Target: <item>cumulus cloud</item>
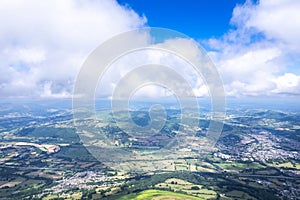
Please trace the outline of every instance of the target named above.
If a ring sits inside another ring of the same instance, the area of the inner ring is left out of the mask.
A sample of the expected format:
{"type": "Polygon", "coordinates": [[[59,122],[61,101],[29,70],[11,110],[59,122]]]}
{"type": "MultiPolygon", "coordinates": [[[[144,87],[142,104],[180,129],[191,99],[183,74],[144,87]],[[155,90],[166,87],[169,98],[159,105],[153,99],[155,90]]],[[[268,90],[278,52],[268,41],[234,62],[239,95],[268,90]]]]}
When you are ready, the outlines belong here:
{"type": "MultiPolygon", "coordinates": [[[[208,87],[206,85],[205,75],[209,76],[210,71],[209,69],[210,65],[201,65],[200,73],[197,72],[196,67],[191,64],[191,62],[203,64],[207,61],[203,57],[202,51],[194,41],[188,38],[180,38],[176,37],[171,39],[170,38],[158,43],[153,44],[149,43],[145,43],[149,48],[136,50],[133,52],[125,54],[117,58],[112,65],[106,67],[107,69],[99,81],[96,93],[96,97],[101,97],[112,96],[116,87],[122,79],[136,68],[147,65],[153,65],[158,66],[162,73],[166,67],[174,72],[174,74],[164,78],[169,84],[173,83],[173,86],[179,83],[181,84],[177,88],[183,87],[183,83],[179,82],[183,80],[188,84],[191,89],[191,95],[200,97],[209,95],[208,87]],[[180,81],[175,76],[175,72],[181,79],[180,81]]],[[[135,98],[155,98],[170,97],[178,94],[166,85],[159,85],[160,82],[152,82],[151,85],[145,85],[142,87],[134,94],[135,98]]],[[[143,72],[142,79],[151,81],[158,77],[160,70],[154,75],[150,72],[143,72]]],[[[127,84],[134,84],[142,77],[137,77],[132,80],[127,80],[127,84]]],[[[153,37],[158,37],[154,35],[150,35],[153,37]]],[[[149,39],[145,38],[143,39],[147,40],[149,39]]],[[[210,79],[214,79],[211,76],[210,79]]]]}
{"type": "Polygon", "coordinates": [[[292,94],[300,94],[300,76],[290,73],[285,73],[284,75],[274,78],[273,81],[277,86],[275,90],[272,91],[275,93],[292,94]]]}
{"type": "Polygon", "coordinates": [[[98,46],[99,44],[112,36],[122,32],[143,26],[146,22],[145,18],[138,15],[132,10],[126,7],[120,6],[115,0],[99,1],[76,1],[68,0],[64,1],[54,0],[45,1],[31,0],[27,1],[17,0],[13,1],[5,0],[0,2],[0,65],[0,69],[2,74],[0,78],[0,93],[1,97],[31,96],[54,97],[65,97],[70,96],[75,78],[84,60],[92,50],[98,46]]]}
{"type": "Polygon", "coordinates": [[[300,51],[300,23],[299,21],[300,15],[298,11],[300,8],[300,2],[291,0],[277,0],[275,1],[261,0],[257,3],[247,0],[244,4],[235,6],[231,21],[232,29],[221,38],[212,38],[203,42],[206,45],[211,49],[210,54],[217,66],[224,81],[226,91],[228,95],[232,96],[251,95],[251,96],[284,94],[298,95],[299,84],[295,85],[298,79],[295,73],[300,61],[294,58],[299,57],[300,51]],[[294,86],[292,87],[283,80],[292,78],[294,86]]]}
{"type": "Polygon", "coordinates": [[[254,7],[249,11],[250,16],[246,23],[246,27],[253,27],[260,31],[264,33],[268,39],[275,39],[291,48],[293,50],[300,52],[300,20],[298,20],[300,17],[299,9],[300,7],[300,1],[294,0],[277,0],[273,1],[261,0],[259,5],[254,7]]]}

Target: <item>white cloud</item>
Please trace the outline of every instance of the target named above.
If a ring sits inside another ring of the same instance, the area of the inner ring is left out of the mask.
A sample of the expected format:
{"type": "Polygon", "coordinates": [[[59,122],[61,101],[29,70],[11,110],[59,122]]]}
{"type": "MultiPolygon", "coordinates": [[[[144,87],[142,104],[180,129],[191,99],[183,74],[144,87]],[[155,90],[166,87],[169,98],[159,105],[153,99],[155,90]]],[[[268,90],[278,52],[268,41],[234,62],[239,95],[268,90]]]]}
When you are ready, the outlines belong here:
{"type": "Polygon", "coordinates": [[[62,91],[61,92],[61,89],[59,93],[53,93],[52,90],[53,90],[51,86],[52,86],[52,83],[50,82],[48,82],[44,84],[43,93],[42,92],[41,97],[48,98],[71,98],[71,94],[70,93],[66,91],[62,91]]]}
{"type": "Polygon", "coordinates": [[[23,62],[30,64],[33,63],[39,63],[45,60],[45,51],[42,49],[28,49],[22,48],[24,49],[19,49],[18,52],[19,56],[18,56],[20,61],[23,62]]]}
{"type": "MultiPolygon", "coordinates": [[[[276,72],[278,68],[275,64],[273,60],[280,56],[281,52],[276,48],[272,48],[268,49],[248,49],[248,51],[244,53],[241,53],[237,56],[230,56],[226,59],[219,61],[221,74],[225,74],[230,75],[223,81],[228,82],[242,80],[245,82],[250,83],[257,77],[263,75],[268,75],[268,72],[272,71],[276,72]]],[[[266,77],[264,76],[264,78],[268,78],[266,77]]]]}
{"type": "MultiPolygon", "coordinates": [[[[183,58],[187,59],[196,63],[200,63],[203,62],[198,46],[192,40],[184,38],[174,38],[165,40],[164,42],[151,45],[152,49],[140,49],[128,54],[126,54],[120,57],[110,66],[108,68],[99,82],[95,97],[100,97],[111,96],[114,90],[124,76],[136,68],[146,65],[160,65],[162,68],[161,72],[163,72],[165,67],[171,69],[191,87],[191,95],[196,96],[208,96],[209,92],[207,87],[204,82],[205,74],[198,75],[193,66],[185,60],[183,58]],[[175,54],[170,52],[172,49],[177,52],[181,51],[175,54]]],[[[179,95],[170,88],[166,89],[154,84],[148,85],[134,94],[135,96],[143,98],[147,97],[150,98],[169,97],[173,95],[179,95]]],[[[154,74],[150,72],[144,72],[142,77],[131,78],[127,83],[130,84],[135,84],[139,79],[148,80],[153,80],[158,77],[158,72],[154,74]]],[[[165,77],[164,80],[168,80],[168,84],[181,84],[175,89],[183,88],[183,83],[178,80],[174,73],[169,77],[165,77]]],[[[171,85],[164,85],[167,87],[171,85]]]]}
{"type": "Polygon", "coordinates": [[[247,22],[246,27],[254,27],[265,34],[269,39],[276,39],[283,43],[287,45],[292,49],[300,52],[300,17],[300,11],[299,13],[300,5],[300,1],[296,0],[275,0],[271,1],[267,0],[261,0],[259,5],[254,7],[250,12],[250,17],[247,22]]]}
{"type": "Polygon", "coordinates": [[[273,95],[285,93],[298,95],[299,91],[296,88],[300,86],[289,87],[283,79],[293,78],[293,83],[296,84],[296,67],[300,64],[298,60],[292,58],[300,57],[300,23],[299,18],[300,2],[291,0],[276,0],[272,1],[266,0],[261,0],[256,4],[248,0],[243,5],[239,5],[235,7],[231,21],[233,28],[226,33],[223,37],[218,39],[212,38],[203,43],[207,45],[212,49],[210,53],[218,68],[223,79],[227,95],[233,96],[248,95],[273,95]]]}
{"type": "Polygon", "coordinates": [[[157,85],[145,85],[145,86],[140,88],[133,94],[132,98],[138,98],[136,99],[143,98],[154,99],[162,97],[169,96],[173,95],[173,93],[167,93],[166,89],[161,87],[157,85]]]}
{"type": "Polygon", "coordinates": [[[0,68],[1,72],[0,83],[0,97],[19,96],[32,96],[57,97],[69,95],[72,91],[73,84],[81,65],[90,52],[102,42],[116,34],[135,28],[145,25],[146,19],[137,15],[134,11],[126,7],[122,7],[115,0],[97,1],[80,1],[64,0],[66,1],[52,0],[45,1],[31,0],[26,1],[18,0],[12,1],[8,0],[0,1],[0,68]]]}
{"type": "Polygon", "coordinates": [[[276,93],[291,94],[300,94],[300,76],[294,75],[296,74],[289,73],[285,73],[285,74],[274,79],[273,80],[274,82],[277,86],[275,90],[272,92],[276,93]]]}

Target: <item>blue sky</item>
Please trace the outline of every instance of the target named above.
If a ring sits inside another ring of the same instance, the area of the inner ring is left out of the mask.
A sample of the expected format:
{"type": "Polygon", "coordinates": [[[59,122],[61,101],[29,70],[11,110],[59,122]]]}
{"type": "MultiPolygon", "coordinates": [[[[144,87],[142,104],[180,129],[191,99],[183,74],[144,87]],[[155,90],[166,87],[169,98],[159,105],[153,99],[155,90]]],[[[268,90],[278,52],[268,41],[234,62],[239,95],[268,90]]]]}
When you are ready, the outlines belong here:
{"type": "MultiPolygon", "coordinates": [[[[73,86],[82,64],[91,52],[101,44],[113,36],[129,30],[151,26],[169,28],[183,33],[193,38],[204,47],[213,61],[222,79],[227,96],[240,97],[254,96],[258,97],[267,96],[287,98],[291,96],[299,98],[300,94],[300,0],[262,0],[258,1],[244,0],[178,0],[174,1],[160,0],[92,0],[83,1],[79,0],[46,0],[42,2],[38,0],[30,0],[26,1],[18,0],[2,0],[0,4],[0,98],[29,98],[33,97],[44,98],[68,98],[72,97],[73,86]]],[[[202,87],[199,83],[194,89],[200,95],[204,94],[202,87]]],[[[115,71],[114,74],[120,76],[120,72],[115,71]]],[[[113,87],[116,83],[110,83],[113,87]]]]}
{"type": "Polygon", "coordinates": [[[231,28],[230,21],[234,7],[238,4],[243,4],[245,0],[187,0],[189,1],[179,0],[170,1],[162,0],[117,0],[121,4],[131,8],[141,15],[145,15],[148,19],[147,24],[153,27],[161,27],[173,29],[186,34],[190,37],[197,39],[207,39],[213,37],[220,37],[231,28]]]}

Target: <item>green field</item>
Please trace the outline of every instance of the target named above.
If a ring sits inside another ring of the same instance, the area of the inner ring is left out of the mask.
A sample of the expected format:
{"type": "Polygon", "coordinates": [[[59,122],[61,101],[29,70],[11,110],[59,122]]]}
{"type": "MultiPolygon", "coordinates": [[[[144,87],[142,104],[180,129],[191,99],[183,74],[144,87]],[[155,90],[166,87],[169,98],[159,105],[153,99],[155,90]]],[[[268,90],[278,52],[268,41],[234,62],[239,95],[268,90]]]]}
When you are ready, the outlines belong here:
{"type": "Polygon", "coordinates": [[[242,170],[247,168],[252,169],[261,169],[265,167],[259,164],[251,163],[246,163],[230,162],[222,162],[224,163],[220,163],[217,165],[227,170],[242,170]]]}
{"type": "Polygon", "coordinates": [[[283,168],[290,168],[298,170],[300,170],[300,164],[298,163],[287,162],[283,163],[274,163],[269,165],[271,166],[283,168]]]}
{"type": "Polygon", "coordinates": [[[161,189],[168,190],[168,189],[175,192],[182,192],[188,195],[190,195],[204,199],[214,199],[217,197],[217,193],[215,191],[206,189],[201,185],[194,184],[187,181],[181,179],[171,178],[172,179],[167,179],[165,182],[155,185],[156,188],[161,189]]]}
{"type": "Polygon", "coordinates": [[[183,194],[176,193],[174,192],[158,190],[144,190],[146,191],[138,192],[140,193],[126,195],[118,199],[121,200],[160,200],[164,199],[181,200],[203,200],[200,198],[183,194]]]}

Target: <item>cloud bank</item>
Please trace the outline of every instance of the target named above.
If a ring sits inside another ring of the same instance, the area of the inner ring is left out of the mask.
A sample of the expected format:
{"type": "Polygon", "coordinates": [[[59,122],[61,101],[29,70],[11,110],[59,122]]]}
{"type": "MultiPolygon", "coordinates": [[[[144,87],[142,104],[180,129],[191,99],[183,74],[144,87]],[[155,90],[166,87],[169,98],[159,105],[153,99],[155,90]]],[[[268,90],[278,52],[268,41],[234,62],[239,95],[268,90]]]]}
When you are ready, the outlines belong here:
{"type": "Polygon", "coordinates": [[[136,28],[142,27],[146,22],[146,18],[138,15],[132,10],[126,7],[122,7],[115,0],[101,1],[77,1],[67,0],[63,1],[55,0],[40,1],[36,0],[30,0],[26,1],[18,0],[12,1],[8,0],[0,1],[0,61],[1,59],[0,68],[1,73],[0,80],[0,98],[11,97],[70,97],[76,76],[84,60],[93,49],[102,42],[109,38],[113,35],[136,28]]]}
{"type": "MultiPolygon", "coordinates": [[[[67,0],[63,1],[55,0],[44,1],[32,0],[25,1],[17,0],[13,1],[5,0],[0,2],[0,69],[1,73],[0,80],[0,98],[13,97],[49,97],[60,98],[71,97],[74,82],[82,64],[87,57],[99,44],[117,34],[126,31],[146,26],[147,19],[135,13],[132,9],[119,5],[115,0],[99,1],[77,1],[67,0]]],[[[211,38],[205,41],[199,41],[209,50],[209,54],[215,63],[223,80],[227,96],[263,96],[300,95],[300,20],[300,1],[292,0],[261,0],[257,3],[247,0],[244,4],[235,6],[230,23],[233,27],[220,38],[211,38]]],[[[147,54],[135,56],[136,63],[158,60],[163,63],[167,58],[168,64],[180,66],[177,61],[165,55],[155,54],[147,54]]],[[[196,78],[191,80],[194,84],[194,91],[197,96],[205,96],[209,93],[203,81],[196,78]]],[[[114,80],[125,74],[121,67],[118,72],[112,71],[113,75],[106,78],[107,90],[111,91],[115,86],[114,80]]],[[[148,90],[149,96],[165,93],[152,87],[148,90]]],[[[129,58],[119,65],[131,64],[133,58],[129,58]]],[[[189,70],[181,74],[189,74],[189,78],[194,76],[189,70]]],[[[177,45],[175,42],[167,45],[177,45]]]]}
{"type": "Polygon", "coordinates": [[[276,0],[272,1],[266,0],[261,0],[256,4],[249,0],[242,4],[235,7],[231,21],[232,29],[221,38],[211,38],[203,43],[211,49],[210,54],[217,66],[223,79],[227,95],[232,96],[262,96],[285,95],[300,95],[299,59],[300,51],[300,20],[299,22],[300,14],[298,11],[300,8],[300,2],[292,0],[276,0]]]}

